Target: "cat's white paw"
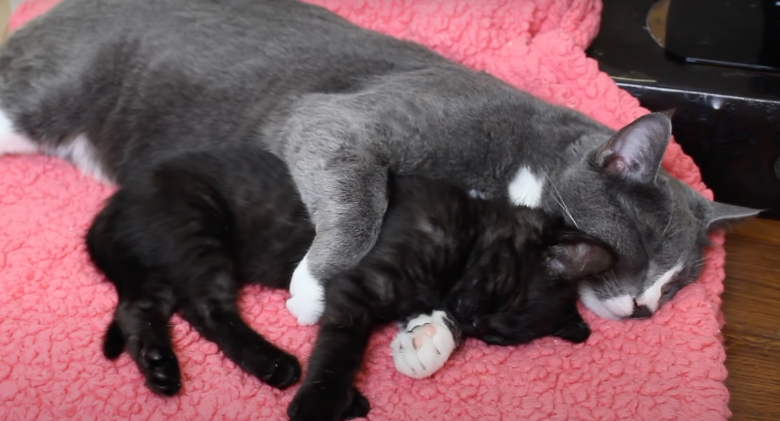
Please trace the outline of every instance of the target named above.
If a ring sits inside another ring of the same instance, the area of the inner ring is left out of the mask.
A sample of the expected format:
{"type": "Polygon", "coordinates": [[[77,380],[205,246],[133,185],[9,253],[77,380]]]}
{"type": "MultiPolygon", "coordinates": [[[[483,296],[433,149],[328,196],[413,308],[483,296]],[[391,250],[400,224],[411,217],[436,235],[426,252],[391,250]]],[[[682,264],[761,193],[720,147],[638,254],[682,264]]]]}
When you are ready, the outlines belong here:
{"type": "Polygon", "coordinates": [[[320,281],[313,277],[308,267],[307,258],[305,256],[293,273],[289,289],[291,297],[286,301],[286,307],[296,318],[299,325],[312,325],[317,323],[324,310],[324,290],[320,281]]]}
{"type": "Polygon", "coordinates": [[[429,315],[421,315],[409,321],[406,327],[397,334],[391,344],[392,353],[397,371],[412,378],[424,378],[430,376],[443,367],[455,349],[456,345],[454,338],[444,320],[446,316],[443,311],[435,311],[429,315]]]}

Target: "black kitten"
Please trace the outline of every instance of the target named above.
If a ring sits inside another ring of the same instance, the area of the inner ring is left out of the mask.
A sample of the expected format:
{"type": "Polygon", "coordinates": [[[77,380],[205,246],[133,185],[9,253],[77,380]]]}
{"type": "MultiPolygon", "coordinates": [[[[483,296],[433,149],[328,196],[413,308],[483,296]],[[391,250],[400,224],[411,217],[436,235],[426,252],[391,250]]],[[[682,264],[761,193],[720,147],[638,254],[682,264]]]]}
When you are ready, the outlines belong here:
{"type": "MultiPolygon", "coordinates": [[[[315,233],[285,164],[273,155],[251,146],[236,146],[215,150],[184,153],[132,174],[96,218],[87,235],[88,252],[95,264],[116,286],[120,301],[105,337],[104,354],[115,359],[126,346],[154,392],[172,396],[180,389],[180,375],[167,324],[176,310],[205,338],[217,343],[224,354],[248,372],[274,387],[284,388],[296,382],[302,373],[296,358],[265,340],[241,319],[236,302],[240,287],[250,282],[286,289],[293,271],[307,251],[315,233]]],[[[474,199],[461,189],[444,182],[398,176],[390,178],[390,204],[377,245],[357,266],[327,280],[325,311],[305,382],[288,410],[292,420],[334,420],[366,415],[369,402],[352,386],[371,332],[379,325],[446,308],[450,327],[465,336],[503,345],[526,343],[543,336],[556,335],[576,343],[586,340],[590,331],[576,310],[577,282],[613,266],[613,254],[603,243],[565,225],[563,220],[536,210],[511,206],[507,201],[474,199]]],[[[353,200],[362,200],[358,191],[353,200]]]]}

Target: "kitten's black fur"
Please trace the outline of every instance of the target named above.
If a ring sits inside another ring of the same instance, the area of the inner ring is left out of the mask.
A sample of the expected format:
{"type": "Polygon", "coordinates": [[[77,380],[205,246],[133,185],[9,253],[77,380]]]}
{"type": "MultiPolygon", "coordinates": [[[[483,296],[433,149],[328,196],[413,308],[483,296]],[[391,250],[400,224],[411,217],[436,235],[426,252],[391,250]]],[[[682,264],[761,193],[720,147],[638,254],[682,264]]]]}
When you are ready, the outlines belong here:
{"type": "MultiPolygon", "coordinates": [[[[87,235],[88,252],[97,267],[116,285],[120,303],[104,340],[104,354],[115,359],[126,346],[153,391],[170,396],[180,389],[180,374],[166,323],[176,310],[206,338],[217,343],[224,354],[245,370],[272,386],[284,388],[298,381],[301,371],[296,358],[265,340],[242,320],[235,302],[241,286],[251,281],[275,288],[287,288],[293,269],[307,251],[315,233],[284,162],[256,147],[246,145],[181,154],[131,174],[96,218],[87,235]]],[[[378,325],[445,308],[451,324],[465,336],[503,345],[526,343],[543,336],[555,335],[573,342],[583,342],[591,333],[576,309],[578,281],[612,267],[614,255],[602,242],[569,227],[562,220],[539,211],[510,205],[508,201],[472,199],[466,192],[446,182],[398,176],[390,178],[390,204],[377,245],[356,267],[327,280],[325,311],[305,382],[288,410],[292,420],[332,420],[366,415],[369,402],[352,386],[371,332],[378,325]]]]}

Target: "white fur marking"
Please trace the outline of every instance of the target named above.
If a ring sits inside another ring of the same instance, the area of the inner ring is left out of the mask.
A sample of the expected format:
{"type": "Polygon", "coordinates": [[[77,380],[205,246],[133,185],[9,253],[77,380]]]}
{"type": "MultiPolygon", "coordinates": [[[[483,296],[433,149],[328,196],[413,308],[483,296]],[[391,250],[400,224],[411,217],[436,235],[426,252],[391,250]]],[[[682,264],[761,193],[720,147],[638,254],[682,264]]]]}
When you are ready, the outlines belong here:
{"type": "Polygon", "coordinates": [[[539,178],[532,173],[528,167],[524,166],[520,168],[508,187],[508,193],[511,201],[517,205],[522,205],[534,208],[540,207],[544,184],[543,178],[539,178]]]}
{"type": "Polygon", "coordinates": [[[73,163],[77,167],[85,174],[107,184],[112,184],[111,178],[107,175],[93,146],[89,140],[85,135],[82,134],[77,136],[72,140],[59,146],[54,150],[54,154],[73,163]]]}
{"type": "Polygon", "coordinates": [[[474,189],[473,189],[468,192],[468,193],[471,198],[480,199],[486,199],[486,195],[484,193],[474,189]]]}
{"type": "Polygon", "coordinates": [[[600,300],[592,289],[588,286],[583,284],[579,289],[579,295],[584,305],[598,316],[606,319],[617,320],[629,316],[633,311],[633,300],[627,295],[616,297],[606,300],[600,300]]]}
{"type": "Polygon", "coordinates": [[[313,325],[318,321],[324,310],[324,290],[320,282],[313,277],[308,267],[308,254],[302,260],[293,273],[289,289],[291,296],[286,302],[286,307],[296,318],[299,325],[313,325]]]}
{"type": "Polygon", "coordinates": [[[409,321],[403,330],[399,331],[391,343],[391,349],[397,371],[412,378],[422,378],[429,377],[442,368],[453,352],[456,345],[452,333],[447,327],[445,320],[446,316],[443,311],[434,311],[430,315],[424,314],[409,321]],[[435,333],[431,336],[426,331],[426,325],[435,327],[435,333]],[[414,347],[415,339],[423,345],[416,348],[414,347]]]}
{"type": "Polygon", "coordinates": [[[673,279],[683,268],[683,264],[681,262],[663,274],[647,289],[643,293],[636,301],[637,304],[646,306],[651,312],[655,312],[658,308],[662,294],[663,287],[673,279]]]}
{"type": "Polygon", "coordinates": [[[627,294],[621,295],[604,300],[602,302],[606,308],[607,308],[615,315],[619,318],[625,318],[630,316],[633,312],[635,307],[634,300],[631,296],[627,294]]]}
{"type": "Polygon", "coordinates": [[[0,156],[5,155],[30,154],[38,153],[39,149],[31,140],[24,136],[17,133],[13,127],[12,123],[6,114],[0,109],[0,156]]]}

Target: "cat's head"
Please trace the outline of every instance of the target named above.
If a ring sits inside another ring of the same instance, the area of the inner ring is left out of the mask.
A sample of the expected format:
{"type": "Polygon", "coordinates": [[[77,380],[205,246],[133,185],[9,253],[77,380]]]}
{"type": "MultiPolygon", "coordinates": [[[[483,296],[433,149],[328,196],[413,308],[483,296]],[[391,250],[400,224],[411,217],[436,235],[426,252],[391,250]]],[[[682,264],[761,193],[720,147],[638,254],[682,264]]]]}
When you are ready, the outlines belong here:
{"type": "Polygon", "coordinates": [[[703,265],[703,247],[708,244],[707,234],[725,223],[756,215],[759,211],[709,201],[685,184],[667,174],[660,165],[671,136],[671,121],[665,114],[653,113],[639,118],[610,137],[606,136],[602,139],[587,139],[584,143],[601,145],[583,156],[580,163],[569,169],[557,187],[570,216],[570,222],[586,232],[609,243],[620,259],[613,269],[582,284],[580,294],[585,305],[601,317],[613,319],[649,317],[681,289],[697,278],[703,265]]]}
{"type": "Polygon", "coordinates": [[[546,216],[540,231],[524,226],[514,230],[501,227],[491,227],[481,234],[472,251],[463,275],[449,294],[448,310],[458,321],[463,334],[491,344],[510,345],[525,343],[544,336],[555,335],[573,342],[583,342],[591,333],[577,311],[578,284],[611,268],[616,259],[609,246],[594,237],[567,226],[563,220],[546,216]]]}

